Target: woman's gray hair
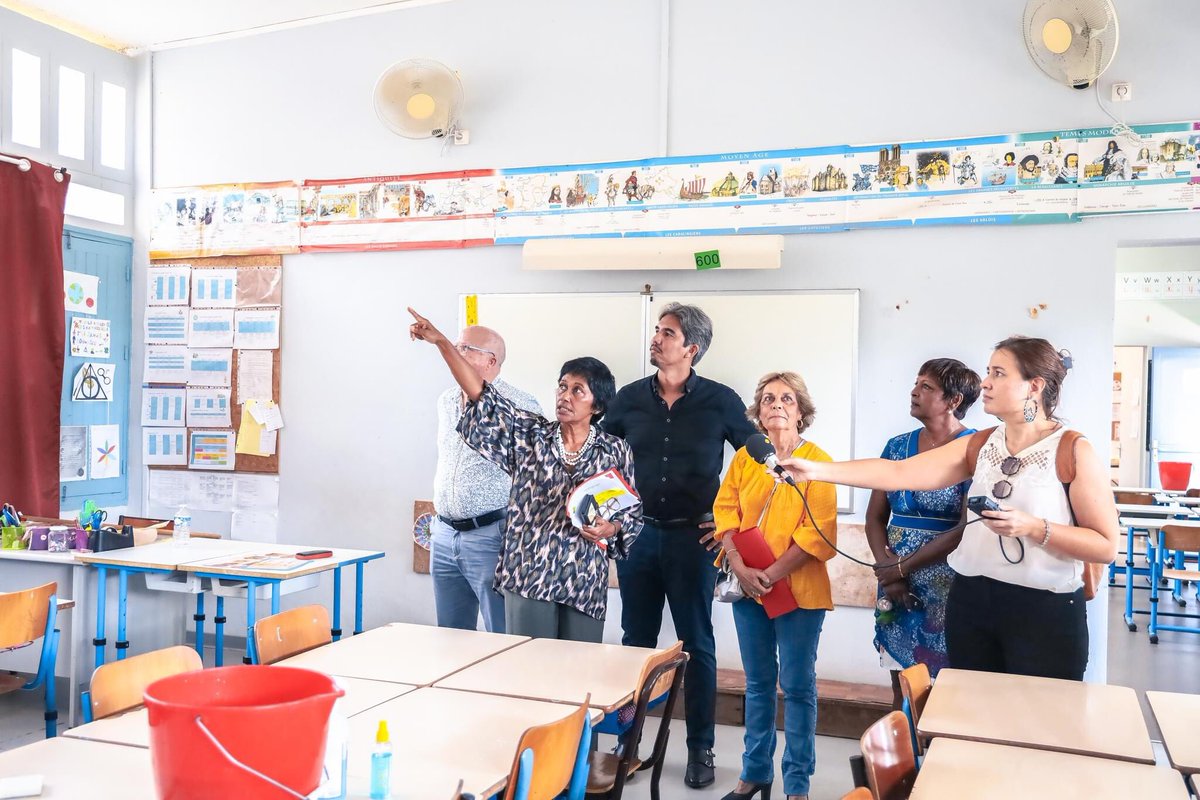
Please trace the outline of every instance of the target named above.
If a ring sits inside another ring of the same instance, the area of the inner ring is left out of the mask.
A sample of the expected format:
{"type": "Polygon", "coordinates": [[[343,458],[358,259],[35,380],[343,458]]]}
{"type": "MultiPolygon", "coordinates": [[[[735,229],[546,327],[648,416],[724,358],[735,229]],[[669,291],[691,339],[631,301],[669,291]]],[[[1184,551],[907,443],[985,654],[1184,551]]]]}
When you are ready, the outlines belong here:
{"type": "Polygon", "coordinates": [[[712,320],[702,309],[697,306],[672,302],[663,307],[659,313],[659,320],[668,315],[672,315],[677,318],[684,338],[684,347],[696,344],[698,349],[692,363],[697,365],[710,346],[713,334],[712,320]]]}

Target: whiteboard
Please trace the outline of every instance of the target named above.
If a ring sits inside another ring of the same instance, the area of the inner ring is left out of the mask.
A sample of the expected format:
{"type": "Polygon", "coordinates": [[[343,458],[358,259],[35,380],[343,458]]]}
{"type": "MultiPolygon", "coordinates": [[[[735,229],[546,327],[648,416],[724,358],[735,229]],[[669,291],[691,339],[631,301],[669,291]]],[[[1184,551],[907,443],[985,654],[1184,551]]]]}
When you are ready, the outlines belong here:
{"type": "MultiPolygon", "coordinates": [[[[853,455],[855,387],[857,372],[858,290],[846,291],[544,294],[493,294],[476,296],[478,323],[496,329],[505,339],[508,356],[502,371],[504,379],[536,396],[549,418],[553,416],[555,384],[563,361],[586,354],[604,361],[614,373],[618,387],[654,372],[649,362],[649,343],[659,309],[671,301],[698,305],[713,319],[714,341],[696,369],[699,374],[732,387],[748,406],[760,377],[769,372],[791,370],[803,376],[818,411],[813,425],[804,435],[837,460],[848,460],[853,455]]],[[[838,511],[851,513],[853,493],[846,487],[838,487],[838,511]]],[[[466,324],[466,295],[460,303],[460,323],[466,324]]],[[[727,450],[726,468],[733,453],[727,450]]]]}

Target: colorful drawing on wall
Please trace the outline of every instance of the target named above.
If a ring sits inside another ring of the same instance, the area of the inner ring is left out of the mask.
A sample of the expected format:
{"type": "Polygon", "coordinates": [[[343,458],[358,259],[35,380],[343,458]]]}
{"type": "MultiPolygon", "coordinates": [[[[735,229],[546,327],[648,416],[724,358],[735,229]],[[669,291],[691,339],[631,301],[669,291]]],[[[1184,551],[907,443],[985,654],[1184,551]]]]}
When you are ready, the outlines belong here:
{"type": "Polygon", "coordinates": [[[99,280],[98,276],[64,270],[63,277],[64,299],[65,311],[93,315],[98,314],[98,302],[99,280]]]}

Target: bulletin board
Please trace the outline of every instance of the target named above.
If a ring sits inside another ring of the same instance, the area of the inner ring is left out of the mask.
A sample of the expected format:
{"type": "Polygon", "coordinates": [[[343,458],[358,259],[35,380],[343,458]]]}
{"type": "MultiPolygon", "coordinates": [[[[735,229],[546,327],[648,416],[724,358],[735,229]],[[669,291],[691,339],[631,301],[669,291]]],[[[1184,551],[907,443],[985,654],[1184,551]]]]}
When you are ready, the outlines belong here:
{"type": "MultiPolygon", "coordinates": [[[[195,271],[220,268],[282,268],[282,257],[278,255],[247,255],[181,259],[152,260],[151,266],[170,264],[187,264],[195,271]]],[[[233,473],[278,474],[282,430],[277,432],[275,452],[271,455],[263,456],[236,453],[233,473]]],[[[231,391],[230,407],[231,429],[235,432],[240,431],[243,409],[239,396],[237,376],[239,357],[239,350],[235,346],[232,350],[230,387],[231,391]]],[[[272,356],[272,377],[271,398],[276,404],[280,404],[282,334],[280,330],[279,346],[270,351],[272,356]]],[[[183,465],[152,465],[151,469],[164,470],[203,471],[196,468],[183,465]]],[[[189,425],[186,429],[190,435],[193,428],[189,425]]],[[[282,304],[280,304],[280,319],[282,319],[282,304]]]]}

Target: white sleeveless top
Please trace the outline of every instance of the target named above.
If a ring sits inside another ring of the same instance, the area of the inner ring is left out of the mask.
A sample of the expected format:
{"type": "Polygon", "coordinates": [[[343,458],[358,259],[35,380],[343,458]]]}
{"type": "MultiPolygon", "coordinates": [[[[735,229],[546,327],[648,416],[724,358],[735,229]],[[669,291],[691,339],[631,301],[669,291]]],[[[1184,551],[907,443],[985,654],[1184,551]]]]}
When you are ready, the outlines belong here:
{"type": "MultiPolygon", "coordinates": [[[[1013,487],[1010,497],[996,501],[1005,507],[1015,508],[1053,523],[1071,525],[1070,510],[1065,490],[1056,473],[1056,453],[1065,427],[1019,453],[1011,454],[1006,447],[1004,424],[1000,424],[980,450],[968,497],[980,495],[995,499],[991,490],[999,480],[1008,480],[1013,487]],[[1013,476],[1004,476],[1000,464],[1011,455],[1020,458],[1023,465],[1013,476]]],[[[956,573],[971,576],[984,576],[1011,584],[1069,594],[1082,586],[1083,565],[1079,560],[1054,554],[1041,547],[1042,534],[1016,539],[1003,536],[1004,551],[1014,560],[1020,557],[1019,541],[1024,543],[1024,556],[1018,564],[1010,564],[1002,554],[997,535],[980,522],[969,522],[979,518],[974,512],[968,511],[968,523],[959,546],[948,556],[947,562],[956,573]]]]}

